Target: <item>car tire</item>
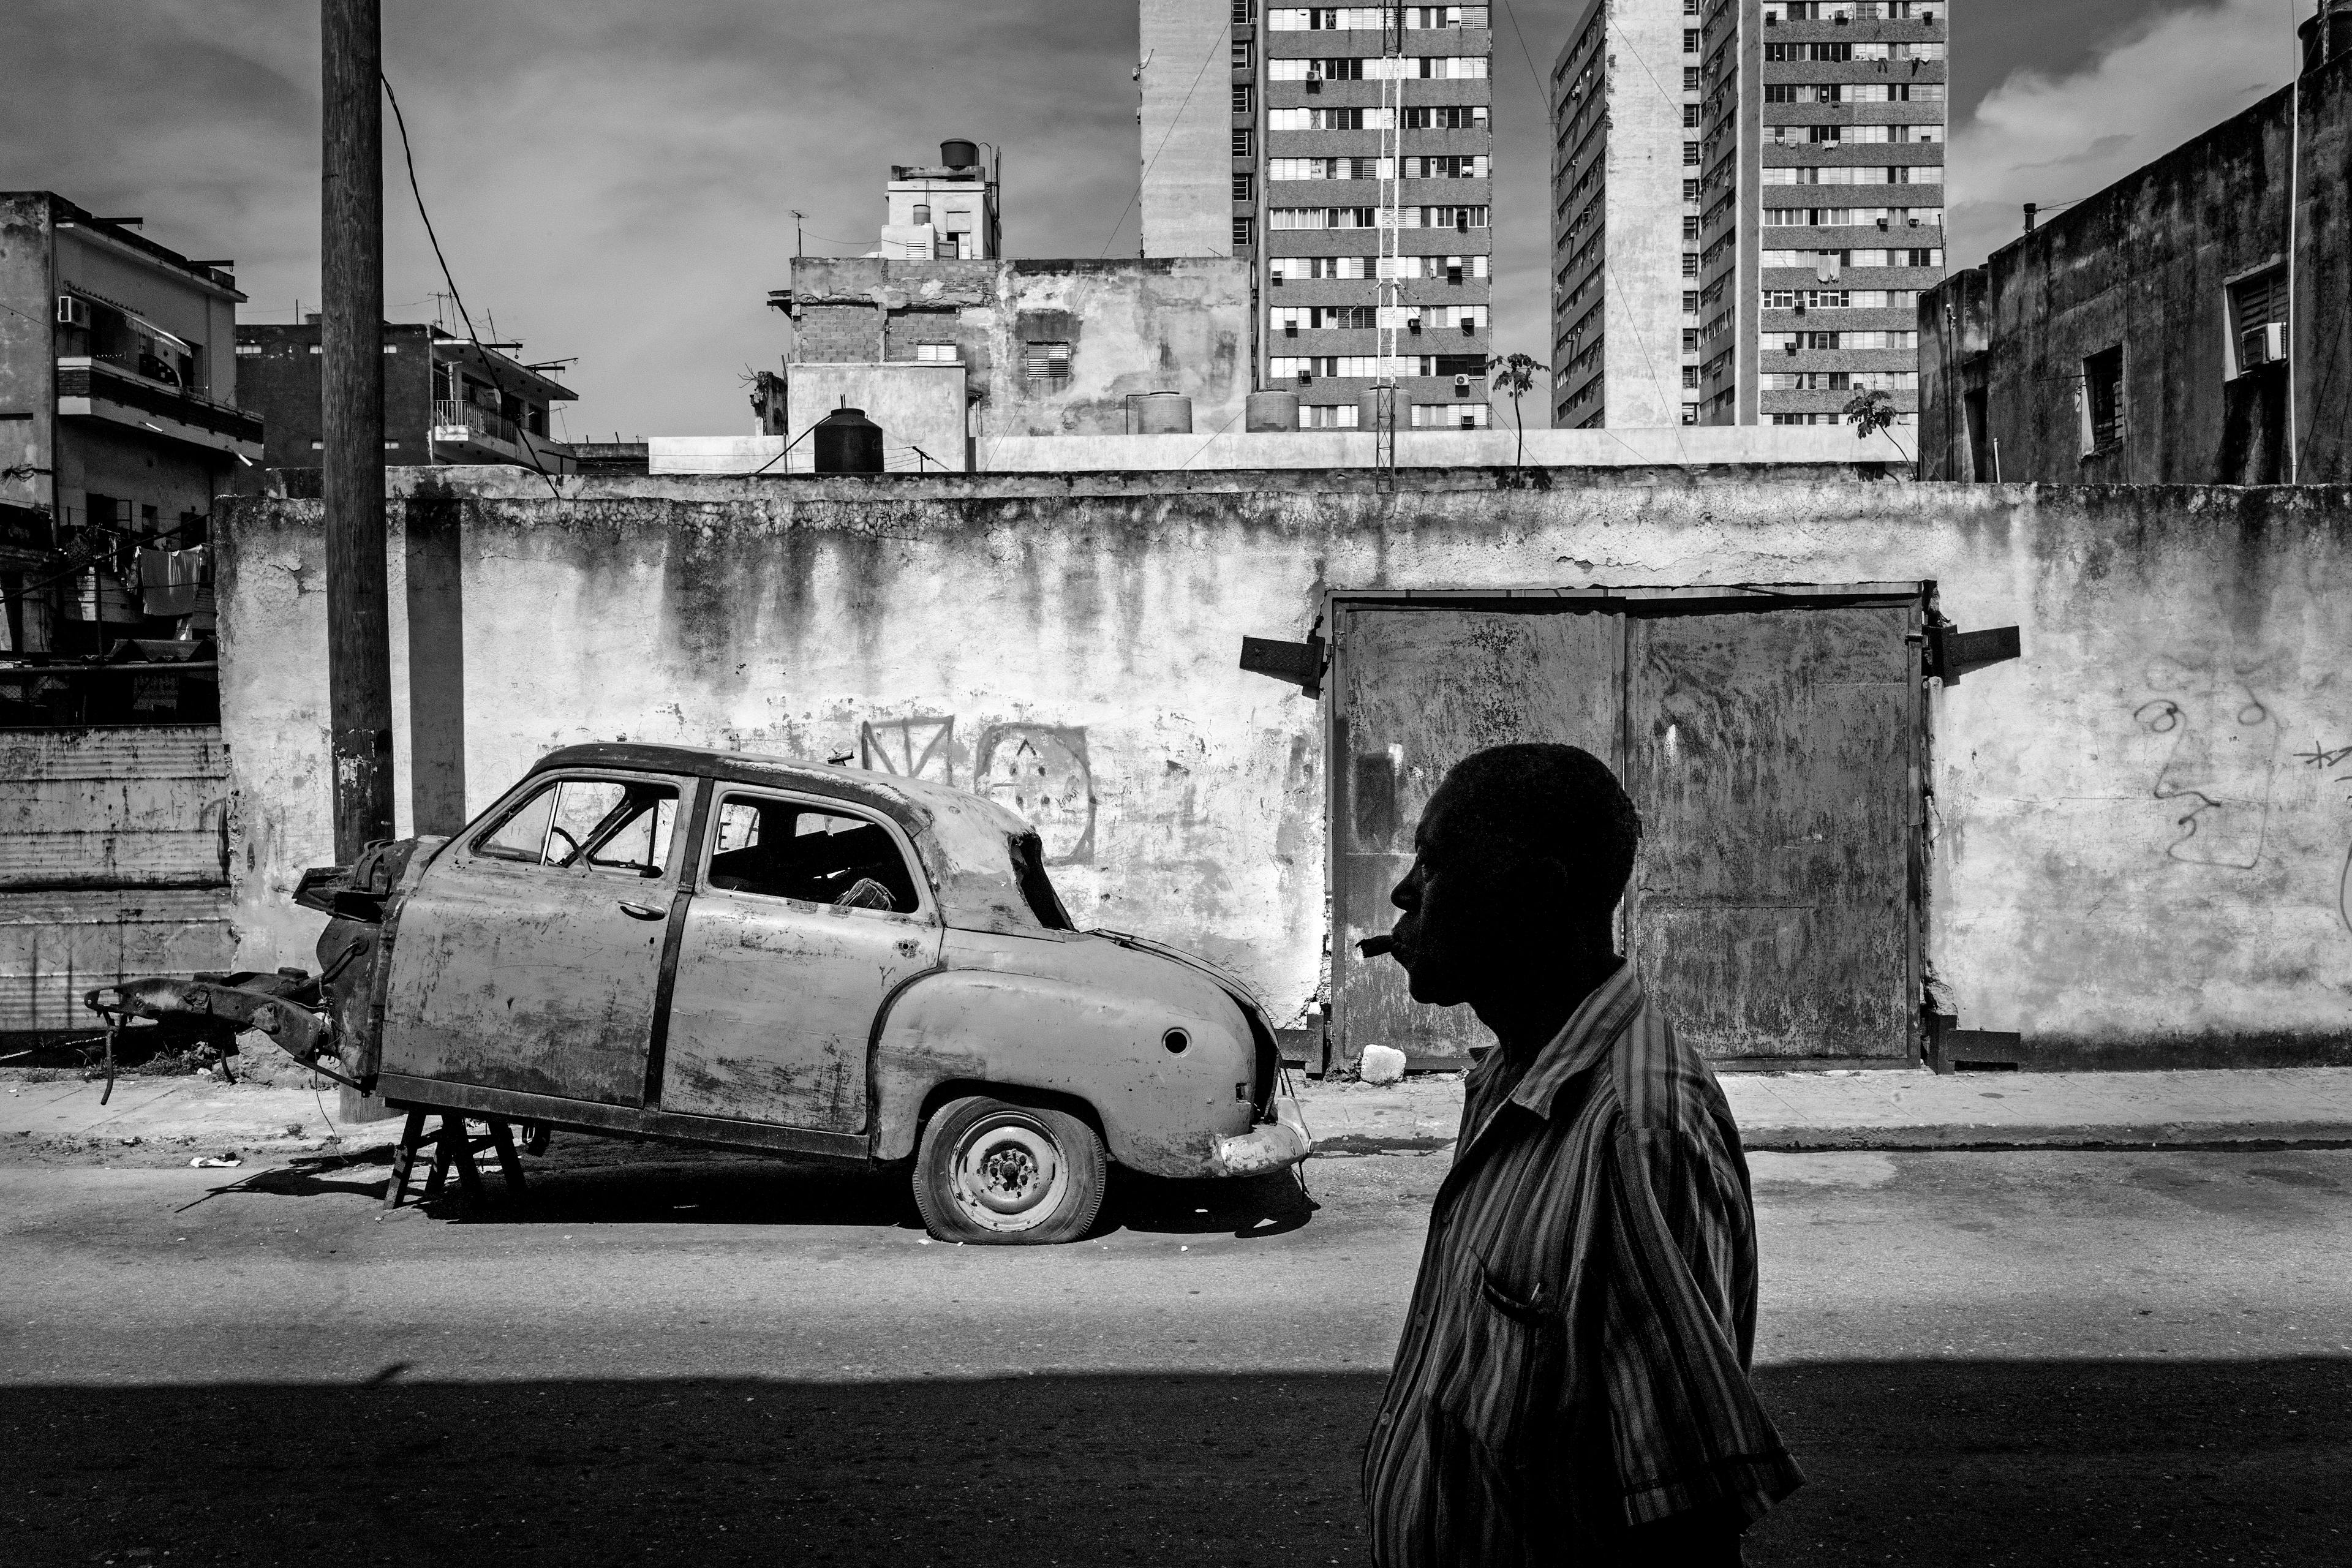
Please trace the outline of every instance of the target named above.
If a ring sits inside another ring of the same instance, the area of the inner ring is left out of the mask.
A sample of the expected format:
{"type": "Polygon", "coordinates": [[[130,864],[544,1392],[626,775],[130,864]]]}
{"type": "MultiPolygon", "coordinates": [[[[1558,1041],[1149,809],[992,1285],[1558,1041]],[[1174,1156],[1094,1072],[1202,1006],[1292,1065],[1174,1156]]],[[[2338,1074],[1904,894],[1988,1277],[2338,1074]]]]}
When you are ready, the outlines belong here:
{"type": "Polygon", "coordinates": [[[914,1196],[927,1229],[937,1239],[984,1245],[1046,1245],[1078,1240],[1091,1229],[1101,1209],[1108,1165],[1100,1137],[1087,1122],[1063,1110],[1014,1104],[985,1096],[960,1098],[940,1108],[923,1130],[913,1173],[914,1196]]]}

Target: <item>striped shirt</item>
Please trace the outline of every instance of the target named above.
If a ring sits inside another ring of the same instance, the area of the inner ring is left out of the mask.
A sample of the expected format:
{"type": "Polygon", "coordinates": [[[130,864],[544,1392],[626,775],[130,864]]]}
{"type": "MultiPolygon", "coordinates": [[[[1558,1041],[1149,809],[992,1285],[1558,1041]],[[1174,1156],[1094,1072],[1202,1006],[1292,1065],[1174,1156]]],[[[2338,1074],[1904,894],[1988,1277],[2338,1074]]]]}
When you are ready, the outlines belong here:
{"type": "Polygon", "coordinates": [[[1748,1383],[1758,1290],[1748,1176],[1729,1109],[1709,1068],[1646,1001],[1632,964],[1622,963],[1516,1080],[1499,1048],[1472,1070],[1455,1163],[1438,1193],[1407,1327],[1363,1465],[1375,1559],[1382,1567],[1611,1563],[1631,1527],[1706,1509],[1751,1521],[1803,1481],[1748,1383]]]}

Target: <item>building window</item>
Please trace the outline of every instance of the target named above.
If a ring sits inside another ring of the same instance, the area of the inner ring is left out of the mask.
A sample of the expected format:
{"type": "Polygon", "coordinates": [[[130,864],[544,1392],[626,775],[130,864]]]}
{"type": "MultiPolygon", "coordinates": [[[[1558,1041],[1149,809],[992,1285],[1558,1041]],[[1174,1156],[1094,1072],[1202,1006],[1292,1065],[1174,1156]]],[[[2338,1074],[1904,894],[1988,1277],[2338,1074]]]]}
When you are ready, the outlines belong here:
{"type": "Polygon", "coordinates": [[[1233,200],[1239,203],[1249,203],[1254,201],[1254,176],[1245,173],[1234,175],[1232,181],[1232,191],[1233,200]]]}
{"type": "Polygon", "coordinates": [[[1683,53],[1686,55],[1697,55],[1700,51],[1700,29],[1683,29],[1683,53]]]}
{"type": "Polygon", "coordinates": [[[1301,425],[1303,428],[1354,428],[1360,426],[1360,407],[1357,405],[1303,405],[1301,408],[1301,425]]]}
{"type": "Polygon", "coordinates": [[[2286,356],[2287,294],[2285,274],[2280,268],[2230,285],[2228,300],[2233,358],[2228,373],[2240,374],[2286,356]]]}
{"type": "Polygon", "coordinates": [[[1233,220],[1233,247],[1237,252],[1253,247],[1253,220],[1247,217],[1239,217],[1233,220]]]}
{"type": "Polygon", "coordinates": [[[1687,178],[1683,181],[1683,201],[1688,204],[1696,204],[1700,198],[1700,182],[1694,178],[1687,178]]]}
{"type": "Polygon", "coordinates": [[[1700,143],[1695,141],[1687,141],[1683,143],[1683,163],[1685,166],[1697,166],[1700,162],[1700,143]]]}
{"type": "Polygon", "coordinates": [[[1023,345],[1023,362],[1025,379],[1032,387],[1057,390],[1066,385],[1071,376],[1071,347],[1067,342],[1033,342],[1023,345]]]}
{"type": "Polygon", "coordinates": [[[1696,329],[1684,329],[1682,332],[1682,350],[1685,353],[1696,353],[1699,348],[1700,331],[1696,329]]]}
{"type": "Polygon", "coordinates": [[[919,363],[960,363],[960,353],[957,345],[951,342],[922,342],[915,345],[915,360],[919,363]]]}
{"type": "Polygon", "coordinates": [[[1698,129],[1700,124],[1700,106],[1696,104],[1685,104],[1683,108],[1683,128],[1687,129],[1698,129]]]}
{"type": "Polygon", "coordinates": [[[1255,156],[1254,132],[1247,129],[1236,129],[1232,133],[1232,156],[1238,158],[1248,158],[1255,156]]]}
{"type": "Polygon", "coordinates": [[[1252,68],[1252,46],[1249,40],[1237,40],[1233,43],[1231,48],[1231,64],[1234,69],[1245,70],[1252,68]]]}
{"type": "Polygon", "coordinates": [[[2120,443],[2124,431],[2125,410],[2123,350],[2119,344],[2083,360],[2084,396],[2084,449],[2086,455],[2102,451],[2120,443]]]}
{"type": "Polygon", "coordinates": [[[1682,384],[1687,388],[1696,388],[1699,384],[1699,374],[1698,367],[1695,365],[1685,365],[1682,367],[1682,384]]]}
{"type": "Polygon", "coordinates": [[[1683,314],[1696,316],[1699,311],[1699,295],[1697,290],[1687,290],[1683,292],[1683,314]]]}
{"type": "Polygon", "coordinates": [[[1246,25],[1253,21],[1255,0],[1234,0],[1232,8],[1232,21],[1237,25],[1246,25]]]}
{"type": "Polygon", "coordinates": [[[1699,256],[1695,252],[1685,252],[1682,257],[1682,276],[1688,278],[1696,278],[1699,276],[1699,256]]]}
{"type": "Polygon", "coordinates": [[[1254,89],[1248,85],[1236,85],[1232,89],[1231,99],[1232,113],[1238,115],[1248,115],[1254,112],[1254,89]]]}
{"type": "Polygon", "coordinates": [[[1700,235],[1700,219],[1695,215],[1685,215],[1682,221],[1682,237],[1686,242],[1697,241],[1700,235]]]}
{"type": "Polygon", "coordinates": [[[1701,90],[1700,80],[1700,68],[1696,67],[1685,67],[1683,90],[1686,92],[1696,92],[1701,90]]]}

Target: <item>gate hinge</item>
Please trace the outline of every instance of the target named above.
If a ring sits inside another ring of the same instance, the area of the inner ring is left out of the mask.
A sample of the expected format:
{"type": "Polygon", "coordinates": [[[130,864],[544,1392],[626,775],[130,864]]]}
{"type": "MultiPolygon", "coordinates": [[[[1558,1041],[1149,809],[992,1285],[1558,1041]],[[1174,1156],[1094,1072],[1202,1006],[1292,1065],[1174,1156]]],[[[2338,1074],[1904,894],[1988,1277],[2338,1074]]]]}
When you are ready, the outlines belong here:
{"type": "Polygon", "coordinates": [[[1926,626],[1926,675],[1940,678],[1946,687],[1957,685],[1964,673],[2021,657],[2019,628],[2012,626],[1964,633],[1949,622],[1937,622],[1926,626]]]}
{"type": "Polygon", "coordinates": [[[1299,686],[1307,698],[1319,698],[1326,662],[1326,644],[1319,632],[1319,623],[1304,642],[1289,642],[1249,637],[1244,637],[1239,666],[1243,670],[1264,675],[1299,686]]]}

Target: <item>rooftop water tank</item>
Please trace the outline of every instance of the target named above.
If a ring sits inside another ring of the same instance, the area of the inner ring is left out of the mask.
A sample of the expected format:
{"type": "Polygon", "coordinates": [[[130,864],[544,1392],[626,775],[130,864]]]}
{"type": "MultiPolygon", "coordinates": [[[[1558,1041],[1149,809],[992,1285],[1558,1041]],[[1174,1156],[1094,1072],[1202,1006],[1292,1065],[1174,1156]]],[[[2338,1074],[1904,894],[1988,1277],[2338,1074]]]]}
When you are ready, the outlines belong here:
{"type": "Polygon", "coordinates": [[[1178,393],[1162,391],[1130,395],[1126,400],[1129,433],[1148,435],[1169,434],[1190,434],[1192,430],[1192,405],[1190,396],[1178,393]]]}
{"type": "Polygon", "coordinates": [[[880,426],[866,419],[862,409],[842,406],[833,411],[818,423],[811,436],[815,473],[880,473],[884,471],[884,433],[880,426]]]}
{"type": "Polygon", "coordinates": [[[1251,432],[1297,431],[1300,425],[1300,399],[1295,392],[1263,391],[1248,394],[1245,402],[1245,430],[1251,432]]]}
{"type": "Polygon", "coordinates": [[[947,167],[969,167],[980,165],[979,149],[976,143],[968,140],[947,140],[940,144],[940,163],[947,167]]]}

